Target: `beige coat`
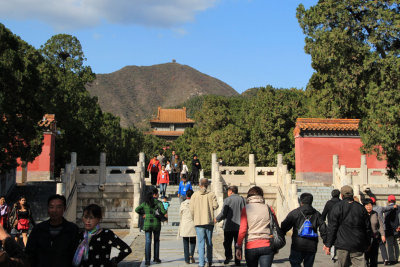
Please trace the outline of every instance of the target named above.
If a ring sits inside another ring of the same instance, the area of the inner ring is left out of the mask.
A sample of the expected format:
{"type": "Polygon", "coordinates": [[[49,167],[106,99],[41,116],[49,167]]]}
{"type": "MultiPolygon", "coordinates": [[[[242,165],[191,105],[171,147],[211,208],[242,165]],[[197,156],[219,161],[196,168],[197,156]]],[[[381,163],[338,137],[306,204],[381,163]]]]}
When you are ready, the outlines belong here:
{"type": "Polygon", "coordinates": [[[195,226],[204,225],[214,225],[214,211],[219,207],[216,197],[214,193],[208,191],[204,188],[200,188],[200,190],[195,192],[191,197],[190,206],[190,210],[192,214],[194,223],[195,226]]]}
{"type": "Polygon", "coordinates": [[[196,236],[196,232],[192,216],[190,209],[190,200],[188,199],[181,203],[180,210],[180,223],[178,231],[178,235],[181,237],[194,237],[196,236]]]}

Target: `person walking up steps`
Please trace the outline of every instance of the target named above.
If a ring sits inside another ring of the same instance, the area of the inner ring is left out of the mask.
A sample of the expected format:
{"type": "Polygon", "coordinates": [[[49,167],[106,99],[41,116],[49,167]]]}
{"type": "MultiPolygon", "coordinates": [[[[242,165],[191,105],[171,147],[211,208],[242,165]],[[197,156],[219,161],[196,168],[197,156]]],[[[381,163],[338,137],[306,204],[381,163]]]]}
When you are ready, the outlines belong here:
{"type": "Polygon", "coordinates": [[[195,192],[192,196],[190,203],[190,209],[194,223],[196,231],[197,237],[197,244],[199,256],[199,266],[205,266],[205,246],[207,246],[207,257],[208,267],[212,267],[213,253],[212,235],[214,227],[214,212],[218,207],[218,203],[216,197],[214,193],[207,190],[209,183],[207,178],[202,178],[200,181],[200,187],[199,191],[195,192]]]}
{"type": "Polygon", "coordinates": [[[352,187],[347,185],[340,188],[341,196],[343,200],[338,203],[332,208],[329,220],[328,229],[328,235],[326,245],[324,245],[324,250],[329,256],[331,246],[334,245],[337,252],[337,266],[342,267],[347,267],[351,266],[356,267],[365,267],[364,253],[370,245],[370,241],[372,234],[370,219],[366,209],[359,203],[354,201],[353,196],[354,195],[352,187]]]}
{"type": "MultiPolygon", "coordinates": [[[[376,204],[376,199],[373,197],[369,198],[371,199],[373,207],[373,211],[377,212],[377,214],[381,221],[384,222],[384,214],[395,208],[397,208],[397,205],[387,206],[386,207],[380,206],[376,204]]],[[[387,251],[386,246],[386,238],[385,241],[379,240],[379,247],[381,254],[382,260],[383,258],[384,265],[389,265],[389,260],[387,251]]],[[[385,229],[385,225],[383,225],[384,231],[385,229]]]]}
{"type": "Polygon", "coordinates": [[[167,214],[161,201],[157,200],[158,196],[158,191],[155,187],[152,191],[147,192],[145,197],[145,201],[135,209],[135,212],[144,217],[144,222],[143,229],[145,232],[145,265],[150,266],[151,252],[152,234],[154,237],[154,263],[162,263],[159,257],[160,239],[161,223],[155,214],[158,213],[163,215],[167,214]]]}
{"type": "Polygon", "coordinates": [[[367,211],[370,218],[371,225],[372,231],[372,242],[370,247],[365,253],[366,266],[371,267],[377,267],[378,263],[378,258],[379,242],[382,241],[385,243],[385,237],[384,226],[383,222],[379,217],[375,211],[373,211],[372,199],[366,199],[362,202],[367,211]]]}
{"type": "Polygon", "coordinates": [[[181,203],[180,210],[180,223],[178,231],[178,236],[183,237],[184,255],[184,259],[187,264],[195,263],[194,256],[195,249],[196,245],[196,232],[191,212],[190,211],[190,199],[193,194],[193,190],[189,189],[186,193],[186,200],[181,203]]]}
{"type": "MultiPolygon", "coordinates": [[[[390,265],[398,263],[399,253],[399,248],[397,240],[399,236],[399,212],[398,208],[394,208],[389,211],[385,213],[384,217],[385,231],[386,242],[389,262],[390,265]]],[[[388,207],[394,207],[396,204],[396,199],[394,195],[388,195],[388,207]]]]}
{"type": "Polygon", "coordinates": [[[312,207],[313,197],[311,193],[303,193],[300,197],[300,207],[290,212],[281,224],[281,230],[286,234],[289,230],[293,228],[292,241],[289,260],[292,267],[300,267],[303,262],[304,267],[312,267],[314,264],[315,256],[317,251],[318,239],[318,229],[324,243],[326,243],[327,237],[327,228],[325,222],[323,221],[320,213],[312,207]]]}
{"type": "MultiPolygon", "coordinates": [[[[240,216],[241,212],[245,205],[245,201],[243,197],[238,194],[238,186],[230,186],[227,191],[228,196],[224,201],[223,207],[221,213],[216,217],[215,222],[219,222],[224,220],[223,228],[224,232],[224,239],[225,259],[224,264],[228,264],[232,259],[232,243],[234,240],[234,246],[237,242],[238,237],[240,222],[240,216]]],[[[235,264],[240,267],[240,260],[235,257],[235,264]]],[[[236,256],[236,248],[234,253],[236,256]]]]}
{"type": "Polygon", "coordinates": [[[264,194],[263,190],[259,186],[255,186],[250,188],[247,194],[246,205],[242,210],[238,240],[236,247],[236,257],[241,260],[242,256],[242,252],[241,250],[243,242],[245,242],[245,254],[246,262],[248,267],[271,267],[275,252],[271,247],[270,238],[271,238],[270,221],[277,218],[270,218],[269,207],[274,217],[275,215],[274,210],[265,203],[264,194]]]}

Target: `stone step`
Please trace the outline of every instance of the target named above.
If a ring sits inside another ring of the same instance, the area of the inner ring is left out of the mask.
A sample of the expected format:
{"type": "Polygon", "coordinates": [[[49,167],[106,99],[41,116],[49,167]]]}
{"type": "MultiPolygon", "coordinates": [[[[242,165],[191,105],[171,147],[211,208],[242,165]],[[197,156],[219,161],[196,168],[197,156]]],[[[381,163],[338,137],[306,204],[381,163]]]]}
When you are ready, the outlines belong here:
{"type": "Polygon", "coordinates": [[[326,203],[330,198],[331,200],[331,192],[334,188],[331,186],[298,186],[298,190],[297,194],[299,198],[302,193],[308,192],[306,193],[311,193],[313,196],[313,207],[317,210],[322,213],[324,207],[326,203]]]}

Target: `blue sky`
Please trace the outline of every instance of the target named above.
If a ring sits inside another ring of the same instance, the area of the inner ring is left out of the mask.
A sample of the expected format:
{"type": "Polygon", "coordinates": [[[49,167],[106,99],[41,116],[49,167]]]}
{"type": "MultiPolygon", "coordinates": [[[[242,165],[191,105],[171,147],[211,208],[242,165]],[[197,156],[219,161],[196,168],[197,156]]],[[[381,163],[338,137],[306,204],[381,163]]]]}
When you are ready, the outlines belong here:
{"type": "Polygon", "coordinates": [[[284,0],[280,1],[264,0],[56,0],[22,0],[16,1],[0,0],[0,22],[24,40],[38,48],[54,34],[65,33],[76,36],[81,42],[87,61],[95,73],[110,73],[129,65],[146,66],[171,62],[174,58],[178,63],[188,65],[204,73],[219,79],[228,84],[240,93],[250,88],[271,85],[278,88],[305,88],[312,73],[311,58],[304,51],[304,36],[296,18],[296,8],[301,3],[308,7],[316,4],[318,0],[284,0]]]}

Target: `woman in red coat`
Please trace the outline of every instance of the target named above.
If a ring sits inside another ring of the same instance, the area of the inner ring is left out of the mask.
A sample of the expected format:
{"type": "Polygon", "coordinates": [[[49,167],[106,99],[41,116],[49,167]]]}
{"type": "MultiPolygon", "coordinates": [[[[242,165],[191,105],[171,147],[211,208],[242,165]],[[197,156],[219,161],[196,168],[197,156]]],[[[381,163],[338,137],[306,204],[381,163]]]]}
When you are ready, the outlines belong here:
{"type": "Polygon", "coordinates": [[[160,164],[158,160],[157,161],[157,156],[154,156],[150,161],[148,166],[147,169],[150,174],[151,178],[151,183],[152,185],[156,185],[157,180],[157,176],[160,169],[160,164]]]}
{"type": "Polygon", "coordinates": [[[160,187],[160,193],[162,197],[165,197],[166,190],[167,186],[169,183],[169,175],[168,171],[165,170],[165,166],[163,165],[162,164],[161,170],[158,174],[157,179],[157,185],[161,186],[160,187]]]}

